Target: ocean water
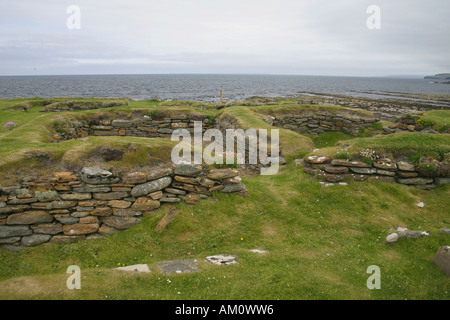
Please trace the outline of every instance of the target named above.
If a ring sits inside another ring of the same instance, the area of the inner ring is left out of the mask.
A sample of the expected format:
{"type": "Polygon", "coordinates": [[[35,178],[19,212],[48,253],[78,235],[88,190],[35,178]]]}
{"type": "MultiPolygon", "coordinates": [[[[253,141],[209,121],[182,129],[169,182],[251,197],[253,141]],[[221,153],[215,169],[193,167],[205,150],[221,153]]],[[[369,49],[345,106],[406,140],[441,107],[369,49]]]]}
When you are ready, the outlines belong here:
{"type": "Polygon", "coordinates": [[[231,100],[242,100],[254,96],[274,97],[289,96],[305,93],[327,93],[378,98],[387,93],[414,93],[437,94],[450,94],[450,84],[435,83],[431,80],[421,79],[409,79],[353,77],[311,76],[270,75],[71,75],[69,76],[0,76],[0,98],[11,98],[22,97],[26,98],[37,97],[49,98],[54,97],[125,97],[137,100],[144,100],[156,97],[161,99],[203,101],[208,102],[215,102],[220,100],[220,90],[223,90],[224,99],[231,100]]]}

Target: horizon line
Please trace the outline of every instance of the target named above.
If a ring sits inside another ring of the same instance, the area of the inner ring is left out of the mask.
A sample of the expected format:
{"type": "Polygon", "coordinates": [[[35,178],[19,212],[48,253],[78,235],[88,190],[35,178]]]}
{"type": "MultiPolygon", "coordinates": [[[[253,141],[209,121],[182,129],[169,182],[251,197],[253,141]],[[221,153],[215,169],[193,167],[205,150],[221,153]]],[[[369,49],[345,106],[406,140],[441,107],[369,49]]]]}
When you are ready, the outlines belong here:
{"type": "Polygon", "coordinates": [[[391,75],[373,76],[365,75],[367,76],[345,75],[335,75],[313,74],[290,74],[262,73],[97,73],[91,73],[87,74],[27,74],[5,75],[0,75],[0,77],[25,77],[36,76],[36,77],[43,76],[110,76],[133,75],[156,75],[160,76],[169,75],[208,75],[231,76],[302,76],[325,77],[343,77],[366,78],[423,78],[428,75],[391,75]]]}

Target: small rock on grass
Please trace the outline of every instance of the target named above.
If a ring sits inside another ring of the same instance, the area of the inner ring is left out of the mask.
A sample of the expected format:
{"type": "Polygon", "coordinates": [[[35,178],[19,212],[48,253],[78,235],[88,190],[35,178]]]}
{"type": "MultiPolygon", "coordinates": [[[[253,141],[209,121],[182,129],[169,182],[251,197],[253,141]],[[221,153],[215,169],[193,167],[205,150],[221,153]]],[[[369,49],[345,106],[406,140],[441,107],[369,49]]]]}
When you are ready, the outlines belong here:
{"type": "Polygon", "coordinates": [[[114,270],[125,271],[132,272],[136,272],[149,273],[150,271],[150,270],[147,264],[135,264],[137,265],[132,265],[128,266],[115,268],[114,270]]]}
{"type": "Polygon", "coordinates": [[[210,256],[206,257],[206,261],[217,265],[226,265],[235,264],[237,263],[236,258],[235,256],[229,255],[212,255],[214,256],[210,256]]]}
{"type": "Polygon", "coordinates": [[[405,228],[397,228],[404,231],[398,231],[387,236],[385,241],[387,242],[385,243],[394,243],[403,238],[409,239],[414,238],[420,238],[424,236],[429,236],[430,234],[426,231],[410,231],[405,228]]]}
{"type": "Polygon", "coordinates": [[[442,271],[446,273],[449,278],[450,276],[450,246],[443,246],[438,249],[438,250],[433,260],[433,261],[442,271]]]}
{"type": "Polygon", "coordinates": [[[430,234],[426,231],[402,231],[398,233],[399,238],[408,238],[406,239],[413,238],[420,238],[424,236],[429,236],[430,234]]]}
{"type": "Polygon", "coordinates": [[[397,233],[393,233],[389,235],[386,238],[386,243],[394,243],[398,241],[399,237],[397,233]]]}
{"type": "Polygon", "coordinates": [[[269,253],[269,251],[260,249],[251,249],[248,251],[259,254],[264,254],[269,253]]]}

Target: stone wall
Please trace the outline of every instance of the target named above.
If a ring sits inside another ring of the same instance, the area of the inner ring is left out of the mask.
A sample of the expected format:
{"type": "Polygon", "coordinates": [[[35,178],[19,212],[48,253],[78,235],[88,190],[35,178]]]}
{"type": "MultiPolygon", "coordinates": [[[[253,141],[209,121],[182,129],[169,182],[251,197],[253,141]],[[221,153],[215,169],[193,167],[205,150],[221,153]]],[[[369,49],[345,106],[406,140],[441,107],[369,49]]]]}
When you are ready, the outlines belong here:
{"type": "MultiPolygon", "coordinates": [[[[422,120],[419,116],[411,115],[406,115],[408,116],[403,116],[396,119],[393,123],[388,126],[383,127],[383,132],[386,134],[405,132],[411,132],[434,133],[440,133],[433,129],[433,123],[431,122],[422,120]]],[[[450,133],[450,129],[446,129],[448,130],[441,132],[444,133],[450,133]]]]}
{"type": "Polygon", "coordinates": [[[61,141],[89,136],[127,136],[157,138],[166,138],[170,139],[172,132],[176,129],[185,129],[193,134],[194,126],[194,121],[201,121],[203,132],[209,128],[214,124],[212,119],[202,114],[195,113],[195,115],[181,112],[175,115],[165,114],[161,114],[153,117],[140,112],[136,112],[128,117],[123,115],[116,117],[108,113],[98,115],[87,120],[67,121],[62,122],[63,126],[54,132],[53,139],[56,141],[61,141]]]}
{"type": "MultiPolygon", "coordinates": [[[[215,129],[220,130],[224,138],[223,143],[224,150],[226,150],[226,139],[227,135],[226,131],[227,129],[234,130],[242,129],[245,136],[245,130],[241,128],[237,120],[230,115],[224,114],[215,119],[215,129]]],[[[257,164],[249,164],[249,151],[250,147],[248,138],[243,139],[243,146],[240,146],[240,139],[235,138],[234,148],[235,152],[241,147],[245,148],[245,168],[252,170],[259,173],[261,168],[267,167],[273,163],[263,165],[259,153],[257,164]]],[[[267,137],[267,142],[265,147],[267,151],[267,156],[272,156],[271,140],[270,133],[267,137]]],[[[281,147],[279,147],[278,154],[278,158],[279,164],[285,164],[285,159],[282,152],[281,147]]],[[[260,146],[259,136],[259,132],[260,131],[256,130],[257,142],[259,148],[260,146]]],[[[266,159],[264,159],[265,164],[266,159]]]]}
{"type": "Polygon", "coordinates": [[[93,101],[78,100],[60,101],[45,100],[40,103],[45,107],[39,112],[61,112],[66,111],[89,110],[114,107],[129,106],[129,99],[111,99],[113,100],[93,101]]]}
{"type": "Polygon", "coordinates": [[[179,166],[158,168],[146,173],[141,172],[127,173],[120,177],[97,167],[85,167],[79,173],[65,172],[56,172],[50,177],[44,177],[23,181],[17,185],[0,187],[0,243],[7,249],[14,250],[47,242],[71,242],[83,239],[95,238],[128,228],[140,222],[143,216],[154,213],[162,204],[182,202],[193,205],[217,191],[245,196],[247,191],[236,170],[230,168],[207,170],[199,165],[179,165],[179,166]]]}
{"type": "Polygon", "coordinates": [[[373,180],[411,185],[415,185],[424,189],[430,189],[442,184],[450,183],[450,177],[447,172],[443,175],[431,176],[433,175],[424,176],[416,166],[405,161],[396,161],[386,158],[380,159],[370,164],[360,161],[352,161],[337,159],[333,159],[323,156],[309,156],[304,159],[305,165],[303,171],[312,175],[315,175],[329,183],[338,183],[348,179],[356,181],[373,180]]]}
{"type": "Polygon", "coordinates": [[[359,134],[362,129],[369,126],[378,121],[374,116],[361,112],[343,109],[335,112],[332,111],[320,110],[315,111],[309,110],[300,111],[296,114],[288,114],[268,116],[272,118],[270,120],[266,115],[266,119],[271,125],[291,130],[296,131],[302,134],[322,134],[327,131],[340,131],[355,136],[359,134]]]}

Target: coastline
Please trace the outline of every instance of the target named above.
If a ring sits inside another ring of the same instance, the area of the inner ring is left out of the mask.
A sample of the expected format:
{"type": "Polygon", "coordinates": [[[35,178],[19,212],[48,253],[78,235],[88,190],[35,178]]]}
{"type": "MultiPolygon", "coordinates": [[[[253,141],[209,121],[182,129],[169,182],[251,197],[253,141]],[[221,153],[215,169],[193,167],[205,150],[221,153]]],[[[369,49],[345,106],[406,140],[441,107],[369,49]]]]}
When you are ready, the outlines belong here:
{"type": "Polygon", "coordinates": [[[311,94],[315,95],[346,96],[357,98],[364,98],[383,99],[392,98],[404,100],[419,99],[433,99],[437,104],[440,96],[446,96],[450,95],[447,84],[431,84],[425,79],[408,79],[361,77],[315,76],[259,75],[210,75],[168,74],[166,75],[91,75],[69,76],[42,76],[0,77],[0,98],[11,99],[18,97],[28,98],[37,97],[48,98],[61,97],[84,97],[121,98],[126,97],[137,101],[150,100],[154,98],[161,100],[195,101],[213,103],[220,103],[220,91],[223,90],[223,98],[229,101],[243,101],[255,96],[279,98],[311,94]]]}

